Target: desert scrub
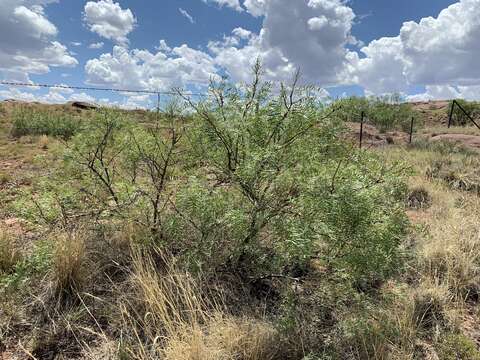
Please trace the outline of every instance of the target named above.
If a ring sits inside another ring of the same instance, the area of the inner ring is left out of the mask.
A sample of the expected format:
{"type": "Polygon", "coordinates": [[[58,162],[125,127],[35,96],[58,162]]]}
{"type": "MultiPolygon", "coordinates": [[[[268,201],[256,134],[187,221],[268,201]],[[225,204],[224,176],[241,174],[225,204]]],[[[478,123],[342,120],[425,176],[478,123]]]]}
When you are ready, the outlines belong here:
{"type": "Polygon", "coordinates": [[[406,132],[410,131],[411,118],[415,117],[415,130],[419,128],[423,125],[416,111],[412,109],[410,104],[403,102],[399,95],[390,95],[392,96],[362,98],[358,97],[352,97],[340,100],[333,105],[341,107],[335,116],[338,120],[349,122],[360,122],[361,118],[361,113],[365,112],[365,121],[370,124],[375,126],[382,132],[390,130],[401,130],[406,132]]]}
{"type": "Polygon", "coordinates": [[[37,110],[25,107],[23,107],[15,111],[12,116],[13,120],[11,135],[14,137],[20,137],[28,135],[44,135],[56,137],[68,140],[78,132],[79,132],[82,125],[82,118],[65,113],[57,113],[49,111],[37,110]]]}
{"type": "MultiPolygon", "coordinates": [[[[455,101],[474,119],[480,115],[480,103],[473,101],[467,101],[463,99],[456,99],[455,101]]],[[[473,125],[468,117],[459,107],[460,106],[455,106],[452,116],[452,121],[453,125],[464,126],[473,125]]],[[[449,116],[451,111],[453,101],[450,101],[448,106],[446,110],[447,116],[449,116]]]]}
{"type": "Polygon", "coordinates": [[[101,110],[83,133],[74,138],[66,153],[64,174],[76,182],[68,181],[81,200],[67,202],[66,213],[73,204],[83,204],[95,219],[122,221],[128,219],[138,223],[150,232],[150,241],[171,252],[190,270],[213,274],[220,269],[237,272],[247,278],[295,268],[306,269],[312,257],[320,257],[338,271],[347,271],[354,279],[371,278],[375,268],[381,279],[388,277],[393,264],[401,258],[397,256],[406,225],[401,209],[404,171],[400,165],[384,166],[377,157],[358,153],[339,138],[343,127],[331,116],[335,109],[326,109],[318,100],[315,87],[298,87],[298,77],[288,86],[281,85],[280,92],[272,91],[272,83],[262,82],[260,65],[256,64],[253,82],[240,88],[225,81],[210,84],[211,97],[194,104],[188,97],[184,98],[187,111],[175,104],[155,123],[151,123],[147,128],[128,121],[120,112],[101,110]],[[193,123],[185,128],[176,120],[182,117],[182,111],[190,114],[193,123]]]}

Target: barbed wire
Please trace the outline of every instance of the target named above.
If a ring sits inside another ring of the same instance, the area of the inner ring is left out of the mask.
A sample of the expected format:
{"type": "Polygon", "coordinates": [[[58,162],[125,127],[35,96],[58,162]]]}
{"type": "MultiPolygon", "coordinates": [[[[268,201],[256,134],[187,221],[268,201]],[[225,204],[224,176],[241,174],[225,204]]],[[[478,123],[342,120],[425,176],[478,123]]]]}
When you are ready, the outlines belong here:
{"type": "Polygon", "coordinates": [[[161,95],[174,95],[197,96],[208,96],[203,93],[183,92],[167,91],[143,90],[124,89],[114,88],[109,88],[87,87],[76,86],[62,85],[42,84],[30,83],[12,82],[6,81],[0,81],[0,85],[10,86],[27,87],[55,88],[64,89],[78,90],[89,91],[106,91],[122,93],[136,93],[140,94],[161,95]]]}

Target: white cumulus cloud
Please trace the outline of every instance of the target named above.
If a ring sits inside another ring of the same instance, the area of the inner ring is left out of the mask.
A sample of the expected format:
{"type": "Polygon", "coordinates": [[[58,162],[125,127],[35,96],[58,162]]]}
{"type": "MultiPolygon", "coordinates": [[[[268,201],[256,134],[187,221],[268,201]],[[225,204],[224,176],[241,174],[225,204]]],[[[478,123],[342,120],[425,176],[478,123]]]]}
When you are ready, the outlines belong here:
{"type": "Polygon", "coordinates": [[[161,50],[155,53],[145,50],[135,49],[131,51],[121,46],[114,46],[112,53],[103,54],[98,58],[89,60],[85,67],[85,71],[88,83],[98,85],[109,85],[129,89],[140,89],[167,90],[174,86],[183,86],[189,83],[200,83],[207,84],[210,78],[216,75],[218,70],[212,57],[204,52],[190,48],[186,44],[172,49],[168,55],[161,50]]]}
{"type": "Polygon", "coordinates": [[[247,38],[237,30],[233,35],[240,39],[248,39],[248,43],[243,46],[239,46],[229,38],[223,42],[211,42],[208,47],[215,56],[217,62],[236,80],[246,80],[250,75],[248,71],[258,56],[263,62],[268,78],[278,80],[290,79],[296,68],[300,69],[306,82],[319,83],[326,85],[338,83],[340,76],[346,71],[348,51],[345,46],[353,41],[351,30],[355,16],[353,10],[340,0],[317,0],[301,1],[273,0],[256,0],[243,3],[252,14],[264,16],[262,30],[257,34],[249,34],[247,38]]]}
{"type": "Polygon", "coordinates": [[[114,3],[113,0],[101,0],[96,2],[90,1],[85,4],[84,11],[84,20],[91,31],[104,38],[112,40],[119,44],[124,44],[128,43],[127,35],[133,30],[136,24],[136,19],[130,9],[122,9],[119,3],[114,3]]]}
{"type": "Polygon", "coordinates": [[[350,53],[351,69],[350,73],[357,83],[363,86],[368,90],[377,93],[397,91],[403,91],[411,85],[428,85],[426,96],[440,97],[458,95],[456,86],[475,86],[480,84],[480,68],[477,63],[480,56],[480,23],[478,15],[480,11],[480,0],[462,0],[441,11],[437,17],[429,17],[421,19],[418,23],[413,21],[405,22],[401,28],[398,36],[375,40],[362,49],[363,57],[355,53],[350,53]]]}
{"type": "Polygon", "coordinates": [[[49,72],[51,67],[72,67],[79,64],[64,45],[55,40],[59,29],[49,21],[43,8],[55,0],[1,0],[0,5],[0,77],[11,80],[22,81],[29,81],[29,74],[43,74],[49,72]]]}

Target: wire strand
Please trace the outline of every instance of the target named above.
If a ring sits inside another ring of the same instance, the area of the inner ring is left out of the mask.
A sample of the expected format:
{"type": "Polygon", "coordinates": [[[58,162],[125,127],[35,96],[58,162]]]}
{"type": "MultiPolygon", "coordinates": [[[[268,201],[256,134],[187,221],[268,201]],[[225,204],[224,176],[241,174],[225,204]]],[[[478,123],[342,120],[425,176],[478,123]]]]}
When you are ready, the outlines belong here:
{"type": "Polygon", "coordinates": [[[0,85],[12,86],[25,87],[34,87],[53,88],[68,89],[77,90],[100,91],[107,91],[123,93],[135,93],[157,95],[178,95],[178,94],[190,96],[207,96],[206,94],[198,93],[190,93],[192,92],[181,93],[170,91],[139,90],[126,89],[110,88],[81,87],[79,86],[58,85],[44,84],[24,83],[16,82],[0,81],[0,85]]]}

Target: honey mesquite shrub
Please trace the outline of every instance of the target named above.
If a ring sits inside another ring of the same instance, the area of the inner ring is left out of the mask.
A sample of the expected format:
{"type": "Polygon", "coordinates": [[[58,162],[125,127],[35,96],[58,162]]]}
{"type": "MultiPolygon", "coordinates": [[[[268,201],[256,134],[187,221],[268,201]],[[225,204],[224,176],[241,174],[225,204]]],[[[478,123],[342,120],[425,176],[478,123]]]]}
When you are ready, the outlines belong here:
{"type": "Polygon", "coordinates": [[[170,219],[170,235],[180,240],[189,238],[186,252],[195,264],[204,267],[227,265],[246,274],[250,272],[286,271],[290,269],[306,268],[313,257],[319,257],[335,269],[347,272],[356,278],[373,278],[376,273],[381,278],[391,272],[396,263],[401,238],[405,231],[406,223],[400,203],[403,199],[401,178],[404,173],[399,166],[388,168],[375,158],[366,154],[357,154],[337,138],[341,130],[331,119],[335,109],[327,111],[319,104],[314,87],[301,88],[297,86],[298,76],[289,87],[281,86],[279,92],[273,91],[273,84],[261,82],[260,68],[257,64],[253,83],[244,87],[232,86],[225,82],[211,85],[209,99],[200,103],[187,102],[194,111],[194,126],[189,134],[191,161],[202,166],[192,167],[192,181],[187,182],[187,187],[179,190],[176,203],[176,215],[170,219]]]}

